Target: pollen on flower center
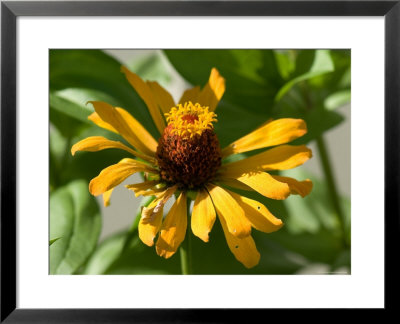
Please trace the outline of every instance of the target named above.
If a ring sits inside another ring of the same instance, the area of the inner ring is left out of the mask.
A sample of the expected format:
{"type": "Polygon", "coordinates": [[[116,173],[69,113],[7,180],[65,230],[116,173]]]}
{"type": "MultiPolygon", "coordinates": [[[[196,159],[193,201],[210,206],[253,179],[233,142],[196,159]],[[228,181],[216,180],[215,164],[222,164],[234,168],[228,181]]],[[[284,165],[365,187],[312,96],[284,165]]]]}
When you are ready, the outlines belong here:
{"type": "Polygon", "coordinates": [[[182,119],[180,120],[187,121],[187,123],[193,123],[191,124],[195,123],[195,121],[199,119],[197,115],[193,115],[189,114],[188,115],[184,115],[180,118],[182,119]]]}
{"type": "Polygon", "coordinates": [[[216,118],[216,114],[214,112],[210,112],[208,107],[204,107],[197,103],[195,104],[189,101],[183,104],[179,104],[177,107],[173,107],[170,112],[165,114],[167,122],[170,127],[172,133],[177,134],[182,137],[190,137],[192,138],[197,135],[201,135],[203,131],[209,129],[213,129],[213,122],[217,122],[216,118]]]}
{"type": "Polygon", "coordinates": [[[159,140],[156,156],[161,178],[165,181],[172,184],[176,184],[183,189],[190,189],[199,187],[213,179],[221,164],[221,152],[218,139],[214,131],[212,123],[217,121],[215,113],[209,112],[207,107],[203,107],[200,105],[189,102],[182,105],[172,108],[170,112],[166,115],[168,124],[159,140]]]}

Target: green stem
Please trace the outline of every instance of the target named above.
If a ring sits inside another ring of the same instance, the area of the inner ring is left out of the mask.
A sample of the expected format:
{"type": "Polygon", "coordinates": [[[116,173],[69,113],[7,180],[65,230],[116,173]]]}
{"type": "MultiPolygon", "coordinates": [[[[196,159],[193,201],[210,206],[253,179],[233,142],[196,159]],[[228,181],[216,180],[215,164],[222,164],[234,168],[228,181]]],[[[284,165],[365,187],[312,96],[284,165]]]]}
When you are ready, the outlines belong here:
{"type": "Polygon", "coordinates": [[[344,246],[349,246],[346,238],[346,223],[345,216],[342,209],[339,198],[338,192],[332,167],[331,167],[329,155],[326,146],[325,142],[321,134],[316,139],[320,157],[321,162],[325,175],[328,186],[329,195],[333,206],[336,212],[341,229],[342,233],[344,246]]]}
{"type": "MultiPolygon", "coordinates": [[[[188,223],[187,227],[186,236],[180,247],[181,267],[182,274],[186,275],[194,273],[192,271],[191,249],[192,242],[191,241],[190,225],[188,223]]],[[[187,197],[187,219],[189,219],[190,211],[190,207],[191,199],[187,197]]]]}

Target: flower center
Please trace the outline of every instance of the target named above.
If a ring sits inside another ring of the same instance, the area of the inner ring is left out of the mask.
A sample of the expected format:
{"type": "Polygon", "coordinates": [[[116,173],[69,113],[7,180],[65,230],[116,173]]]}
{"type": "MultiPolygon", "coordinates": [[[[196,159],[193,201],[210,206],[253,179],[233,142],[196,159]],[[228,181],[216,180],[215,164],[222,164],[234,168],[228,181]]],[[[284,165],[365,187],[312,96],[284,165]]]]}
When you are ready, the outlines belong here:
{"type": "Polygon", "coordinates": [[[217,122],[216,118],[216,114],[213,112],[209,112],[208,107],[204,107],[197,103],[195,104],[189,101],[184,104],[185,105],[180,104],[176,107],[173,107],[170,112],[165,114],[168,124],[171,128],[172,133],[180,135],[182,137],[188,137],[192,138],[197,135],[201,135],[203,131],[208,129],[212,130],[213,128],[212,122],[217,122]]]}
{"type": "Polygon", "coordinates": [[[212,123],[217,121],[215,112],[208,112],[208,107],[204,107],[197,103],[188,102],[183,105],[179,105],[171,109],[166,115],[168,124],[159,140],[156,156],[160,171],[160,175],[163,180],[172,184],[178,184],[181,189],[191,189],[200,187],[212,179],[215,175],[221,164],[221,152],[218,139],[214,131],[212,123]]]}

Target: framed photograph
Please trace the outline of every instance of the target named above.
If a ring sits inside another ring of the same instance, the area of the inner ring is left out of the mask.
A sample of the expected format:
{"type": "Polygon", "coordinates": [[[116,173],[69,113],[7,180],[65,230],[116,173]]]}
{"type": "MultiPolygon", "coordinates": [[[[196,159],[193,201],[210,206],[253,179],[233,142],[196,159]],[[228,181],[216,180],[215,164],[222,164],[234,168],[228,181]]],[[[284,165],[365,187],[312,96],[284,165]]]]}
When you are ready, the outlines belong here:
{"type": "Polygon", "coordinates": [[[1,322],[154,322],[182,321],[224,322],[234,320],[239,311],[263,316],[271,309],[322,309],[367,308],[393,310],[395,301],[390,297],[398,282],[392,261],[399,232],[398,217],[400,8],[399,1],[214,1],[34,2],[3,1],[1,7],[2,40],[1,159],[1,322]]]}

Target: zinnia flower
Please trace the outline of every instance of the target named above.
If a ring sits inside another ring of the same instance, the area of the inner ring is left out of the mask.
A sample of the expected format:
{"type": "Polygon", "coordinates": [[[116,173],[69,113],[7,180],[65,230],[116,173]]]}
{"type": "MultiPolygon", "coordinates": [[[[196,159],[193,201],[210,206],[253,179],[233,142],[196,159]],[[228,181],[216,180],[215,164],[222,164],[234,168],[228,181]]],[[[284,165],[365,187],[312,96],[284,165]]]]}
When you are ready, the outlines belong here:
{"type": "Polygon", "coordinates": [[[89,184],[89,192],[96,196],[103,194],[104,204],[108,205],[113,189],[131,175],[137,172],[144,172],[144,182],[126,186],[138,196],[155,196],[154,200],[143,209],[138,229],[141,242],[152,247],[158,234],[155,245],[157,254],[165,258],[172,257],[184,240],[188,222],[187,207],[188,192],[197,192],[190,221],[193,234],[205,242],[209,241],[209,235],[218,214],[229,248],[237,259],[248,269],[258,264],[260,256],[251,234],[251,228],[267,233],[274,232],[284,225],[263,204],[230,191],[227,187],[255,191],[268,198],[282,200],[293,194],[305,196],[312,190],[311,180],[300,181],[287,177],[271,175],[265,171],[292,169],[304,163],[312,156],[311,150],[303,145],[297,146],[283,145],[307,133],[304,120],[287,118],[268,121],[252,132],[221,149],[212,124],[217,122],[215,111],[225,89],[225,80],[214,67],[207,83],[202,89],[195,87],[185,91],[177,105],[166,90],[156,82],[144,81],[126,68],[121,68],[129,82],[146,104],[157,128],[161,135],[158,141],[131,115],[126,110],[98,101],[90,101],[96,111],[88,117],[96,125],[121,135],[132,147],[98,136],[87,138],[73,145],[71,151],[73,155],[78,151],[96,151],[112,148],[122,149],[139,159],[127,158],[104,169],[89,184]],[[268,147],[273,147],[266,151],[231,163],[222,163],[228,156],[268,147]],[[163,206],[175,194],[177,198],[167,215],[163,219],[163,206]]]}

